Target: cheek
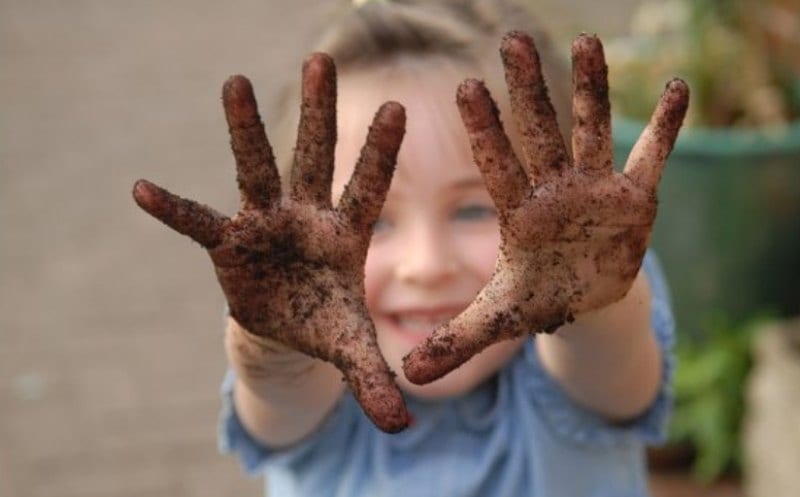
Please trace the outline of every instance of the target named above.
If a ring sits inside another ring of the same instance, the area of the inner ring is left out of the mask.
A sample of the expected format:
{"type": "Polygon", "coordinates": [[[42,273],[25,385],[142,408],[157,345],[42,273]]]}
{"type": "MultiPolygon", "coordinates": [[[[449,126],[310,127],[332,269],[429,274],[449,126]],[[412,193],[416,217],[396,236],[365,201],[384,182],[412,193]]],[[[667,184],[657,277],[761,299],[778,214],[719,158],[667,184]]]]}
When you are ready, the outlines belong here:
{"type": "Polygon", "coordinates": [[[475,233],[462,233],[457,235],[456,243],[462,247],[462,259],[470,272],[476,275],[486,283],[491,277],[494,272],[496,261],[499,251],[499,243],[500,241],[499,230],[495,229],[487,229],[487,230],[475,233]]]}
{"type": "Polygon", "coordinates": [[[390,269],[388,254],[386,250],[379,246],[371,245],[368,250],[367,256],[364,269],[365,275],[365,292],[367,308],[371,311],[373,306],[376,301],[382,285],[388,276],[390,269]]]}

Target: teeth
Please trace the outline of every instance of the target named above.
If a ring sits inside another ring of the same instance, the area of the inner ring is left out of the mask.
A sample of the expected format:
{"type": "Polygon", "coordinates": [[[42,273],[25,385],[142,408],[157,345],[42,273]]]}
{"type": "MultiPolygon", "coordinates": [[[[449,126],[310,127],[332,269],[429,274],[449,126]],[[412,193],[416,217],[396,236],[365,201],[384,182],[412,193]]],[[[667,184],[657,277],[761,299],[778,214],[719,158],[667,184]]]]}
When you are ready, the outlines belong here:
{"type": "Polygon", "coordinates": [[[397,316],[396,319],[399,325],[411,331],[423,333],[430,333],[437,326],[447,323],[450,319],[450,317],[439,317],[431,318],[411,317],[397,316]]]}

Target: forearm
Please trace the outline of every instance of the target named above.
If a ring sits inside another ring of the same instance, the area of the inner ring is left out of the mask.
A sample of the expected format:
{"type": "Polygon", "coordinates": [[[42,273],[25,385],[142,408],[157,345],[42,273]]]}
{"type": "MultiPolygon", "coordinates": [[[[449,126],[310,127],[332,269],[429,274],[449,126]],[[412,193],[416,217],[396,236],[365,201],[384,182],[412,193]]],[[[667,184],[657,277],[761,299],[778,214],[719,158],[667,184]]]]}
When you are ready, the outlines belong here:
{"type": "Polygon", "coordinates": [[[621,422],[635,417],[650,405],[657,393],[660,385],[662,365],[661,356],[651,325],[651,293],[646,277],[641,269],[630,290],[624,298],[604,308],[577,316],[575,322],[563,326],[551,335],[537,335],[537,351],[544,368],[564,389],[573,400],[615,422],[621,422]]]}
{"type": "Polygon", "coordinates": [[[298,441],[314,430],[331,410],[344,390],[341,373],[329,363],[314,359],[271,340],[255,336],[246,331],[233,319],[229,317],[225,341],[228,358],[237,375],[233,397],[235,409],[243,425],[254,438],[269,446],[286,446],[298,441]]]}

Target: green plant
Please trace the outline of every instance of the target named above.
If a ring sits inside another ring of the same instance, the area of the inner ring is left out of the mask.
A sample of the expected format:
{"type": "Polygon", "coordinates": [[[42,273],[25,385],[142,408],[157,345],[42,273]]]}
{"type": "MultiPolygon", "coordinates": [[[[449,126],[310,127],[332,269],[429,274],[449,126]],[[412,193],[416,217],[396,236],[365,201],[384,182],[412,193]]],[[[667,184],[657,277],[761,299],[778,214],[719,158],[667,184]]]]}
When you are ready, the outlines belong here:
{"type": "Polygon", "coordinates": [[[691,103],[686,123],[694,126],[717,127],[739,126],[754,127],[784,124],[800,117],[800,79],[797,74],[800,57],[800,8],[795,0],[668,0],[643,2],[633,19],[630,37],[612,42],[609,46],[610,75],[612,98],[617,114],[644,120],[649,117],[649,110],[658,96],[659,82],[677,76],[687,80],[692,91],[691,103]]]}
{"type": "Polygon", "coordinates": [[[696,454],[692,468],[694,476],[700,481],[709,482],[727,471],[738,472],[741,464],[740,427],[745,409],[744,388],[752,362],[752,344],[756,333],[770,318],[764,314],[737,325],[720,316],[713,318],[702,337],[680,337],[676,350],[677,362],[674,385],[675,397],[675,409],[670,427],[670,440],[674,443],[689,443],[694,449],[696,454]]]}

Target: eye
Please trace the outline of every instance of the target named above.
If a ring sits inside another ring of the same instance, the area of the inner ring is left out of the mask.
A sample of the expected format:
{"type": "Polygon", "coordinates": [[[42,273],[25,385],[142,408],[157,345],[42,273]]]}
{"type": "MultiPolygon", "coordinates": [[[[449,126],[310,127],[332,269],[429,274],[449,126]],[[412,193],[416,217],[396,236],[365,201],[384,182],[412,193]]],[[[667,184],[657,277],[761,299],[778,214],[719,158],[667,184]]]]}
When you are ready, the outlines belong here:
{"type": "Polygon", "coordinates": [[[372,232],[374,236],[378,234],[386,231],[391,228],[391,222],[385,217],[381,216],[372,226],[372,232]]]}
{"type": "Polygon", "coordinates": [[[496,218],[497,213],[493,206],[480,204],[470,204],[459,207],[454,214],[455,220],[470,221],[476,221],[487,220],[496,218]]]}

